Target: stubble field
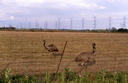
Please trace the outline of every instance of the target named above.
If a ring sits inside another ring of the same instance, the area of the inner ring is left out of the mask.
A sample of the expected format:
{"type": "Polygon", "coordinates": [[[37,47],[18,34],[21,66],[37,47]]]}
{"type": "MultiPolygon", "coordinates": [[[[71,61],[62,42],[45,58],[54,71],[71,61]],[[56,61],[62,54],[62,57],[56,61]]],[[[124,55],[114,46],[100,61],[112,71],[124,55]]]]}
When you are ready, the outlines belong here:
{"type": "MultiPolygon", "coordinates": [[[[58,48],[61,53],[62,51],[66,40],[67,41],[68,41],[67,45],[61,65],[60,70],[61,71],[63,71],[70,61],[72,61],[75,57],[75,56],[81,52],[89,52],[92,50],[91,45],[92,41],[96,43],[96,64],[92,66],[88,67],[87,71],[96,72],[94,71],[99,71],[102,69],[104,69],[108,71],[127,71],[128,69],[128,34],[126,33],[93,33],[73,32],[25,32],[5,31],[1,31],[0,34],[0,71],[7,67],[11,69],[14,73],[19,73],[23,74],[26,73],[30,74],[41,73],[48,71],[49,72],[55,72],[57,68],[57,66],[59,62],[60,56],[53,57],[51,53],[49,53],[43,46],[43,42],[41,41],[45,40],[47,41],[47,45],[50,44],[55,44],[58,48]]],[[[78,67],[77,63],[73,62],[68,66],[70,68],[74,71],[78,71],[79,67],[78,67]]]]}

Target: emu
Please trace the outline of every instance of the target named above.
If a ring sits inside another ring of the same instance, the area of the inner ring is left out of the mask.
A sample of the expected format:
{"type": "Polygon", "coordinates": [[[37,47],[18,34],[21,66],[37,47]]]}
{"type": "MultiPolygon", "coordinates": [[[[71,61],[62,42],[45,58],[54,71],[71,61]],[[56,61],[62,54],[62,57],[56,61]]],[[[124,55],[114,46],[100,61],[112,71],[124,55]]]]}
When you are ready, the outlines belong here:
{"type": "Polygon", "coordinates": [[[87,67],[92,65],[96,63],[95,58],[96,54],[95,56],[96,48],[96,44],[94,43],[92,43],[92,48],[93,48],[92,52],[82,52],[78,55],[77,56],[75,59],[76,60],[74,61],[79,63],[79,66],[84,67],[86,67],[87,69],[87,67]]]}
{"type": "Polygon", "coordinates": [[[46,40],[43,40],[43,45],[47,51],[52,52],[58,52],[59,51],[57,47],[53,44],[50,44],[46,46],[46,40]]]}

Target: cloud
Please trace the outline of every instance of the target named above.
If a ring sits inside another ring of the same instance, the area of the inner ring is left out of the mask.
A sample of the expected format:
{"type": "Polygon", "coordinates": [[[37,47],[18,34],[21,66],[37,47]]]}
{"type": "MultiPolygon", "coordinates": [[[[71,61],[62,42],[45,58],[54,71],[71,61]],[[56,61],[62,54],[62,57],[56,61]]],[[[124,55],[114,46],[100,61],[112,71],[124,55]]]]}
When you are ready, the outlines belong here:
{"type": "Polygon", "coordinates": [[[14,16],[16,20],[16,18],[31,17],[54,17],[63,16],[61,17],[70,16],[68,17],[76,16],[91,15],[96,15],[101,14],[105,15],[110,14],[124,14],[122,13],[128,14],[127,11],[128,5],[127,7],[128,0],[67,0],[69,1],[65,0],[1,0],[0,3],[0,18],[10,19],[10,16],[14,16]]]}
{"type": "Polygon", "coordinates": [[[21,6],[26,7],[31,6],[35,4],[39,4],[44,2],[46,0],[2,0],[1,3],[5,5],[17,6],[21,6]]]}
{"type": "MultiPolygon", "coordinates": [[[[102,5],[98,5],[98,4],[94,2],[90,2],[87,0],[67,0],[69,1],[65,0],[1,0],[0,2],[1,6],[0,4],[0,10],[1,8],[0,13],[2,13],[3,14],[5,18],[9,18],[11,16],[15,16],[15,18],[19,17],[23,18],[21,17],[35,17],[40,16],[44,17],[48,16],[52,17],[53,16],[66,16],[81,15],[81,13],[85,12],[87,12],[85,13],[90,12],[94,10],[102,10],[106,8],[106,7],[102,5]]],[[[0,19],[2,16],[3,15],[0,15],[0,19]]]]}
{"type": "Polygon", "coordinates": [[[123,3],[124,5],[124,3],[128,4],[125,2],[128,2],[128,0],[105,0],[112,3],[118,2],[119,3],[123,3]]]}
{"type": "Polygon", "coordinates": [[[58,0],[50,1],[52,0],[48,0],[44,3],[49,4],[50,4],[50,7],[57,8],[61,9],[59,8],[63,9],[61,8],[72,8],[70,7],[75,8],[79,8],[82,9],[80,8],[85,9],[101,9],[106,8],[104,6],[100,5],[97,4],[93,2],[89,2],[86,0],[68,0],[70,1],[62,0],[58,0]]]}
{"type": "Polygon", "coordinates": [[[10,16],[10,20],[14,20],[14,16],[10,16]]]}
{"type": "Polygon", "coordinates": [[[67,8],[71,6],[73,7],[84,8],[88,9],[97,8],[103,8],[103,6],[101,6],[92,1],[93,2],[88,2],[88,0],[67,0],[69,1],[63,0],[2,0],[0,3],[2,3],[2,4],[10,6],[10,5],[13,6],[29,7],[37,7],[38,5],[42,5],[43,8],[43,5],[52,6],[50,7],[59,8],[66,8],[67,6],[67,8]],[[52,5],[49,5],[50,4],[52,5]]]}

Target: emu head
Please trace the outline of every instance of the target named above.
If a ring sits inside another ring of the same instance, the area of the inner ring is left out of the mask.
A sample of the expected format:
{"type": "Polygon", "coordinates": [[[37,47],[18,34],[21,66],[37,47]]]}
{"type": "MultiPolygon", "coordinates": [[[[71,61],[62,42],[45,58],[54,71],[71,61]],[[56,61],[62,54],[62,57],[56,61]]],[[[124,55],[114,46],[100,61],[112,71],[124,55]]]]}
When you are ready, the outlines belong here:
{"type": "Polygon", "coordinates": [[[46,41],[47,40],[43,40],[44,44],[46,41]]]}
{"type": "Polygon", "coordinates": [[[45,47],[46,41],[46,40],[43,40],[43,44],[45,47]]]}

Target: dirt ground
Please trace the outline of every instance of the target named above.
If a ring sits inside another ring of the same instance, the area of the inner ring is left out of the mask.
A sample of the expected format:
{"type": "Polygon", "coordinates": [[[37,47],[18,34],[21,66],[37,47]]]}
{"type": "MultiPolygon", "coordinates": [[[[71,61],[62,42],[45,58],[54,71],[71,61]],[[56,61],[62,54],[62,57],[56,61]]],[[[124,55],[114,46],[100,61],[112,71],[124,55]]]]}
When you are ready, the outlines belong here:
{"type": "MultiPolygon", "coordinates": [[[[96,64],[92,66],[88,67],[89,68],[85,71],[101,71],[99,70],[104,69],[107,71],[128,71],[128,34],[126,33],[93,33],[73,32],[24,32],[6,31],[0,31],[0,71],[7,67],[11,68],[12,72],[15,73],[19,73],[23,74],[26,73],[30,74],[41,73],[48,71],[49,72],[55,72],[57,68],[57,66],[59,62],[60,56],[54,56],[46,50],[43,46],[43,40],[45,40],[48,42],[45,44],[53,44],[57,46],[59,50],[59,52],[62,52],[65,42],[66,41],[68,41],[67,46],[65,50],[64,56],[62,61],[61,66],[59,71],[64,71],[64,69],[69,63],[71,61],[75,58],[75,56],[82,52],[91,52],[92,50],[91,44],[94,42],[96,43],[96,64]]],[[[79,68],[76,62],[72,62],[68,67],[72,69],[74,71],[78,71],[79,68]]]]}

